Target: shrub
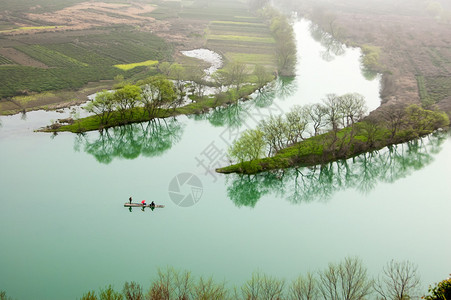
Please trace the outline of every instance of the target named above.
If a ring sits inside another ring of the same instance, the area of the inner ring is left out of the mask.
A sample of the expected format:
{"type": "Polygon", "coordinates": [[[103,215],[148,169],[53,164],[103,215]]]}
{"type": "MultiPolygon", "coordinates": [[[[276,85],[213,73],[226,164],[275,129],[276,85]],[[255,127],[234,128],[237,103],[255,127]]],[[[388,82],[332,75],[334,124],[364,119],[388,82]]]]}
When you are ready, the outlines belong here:
{"type": "Polygon", "coordinates": [[[428,290],[428,291],[430,295],[429,295],[422,297],[423,299],[430,300],[444,300],[451,299],[451,275],[450,273],[450,277],[440,282],[435,286],[434,287],[430,286],[428,290]]]}

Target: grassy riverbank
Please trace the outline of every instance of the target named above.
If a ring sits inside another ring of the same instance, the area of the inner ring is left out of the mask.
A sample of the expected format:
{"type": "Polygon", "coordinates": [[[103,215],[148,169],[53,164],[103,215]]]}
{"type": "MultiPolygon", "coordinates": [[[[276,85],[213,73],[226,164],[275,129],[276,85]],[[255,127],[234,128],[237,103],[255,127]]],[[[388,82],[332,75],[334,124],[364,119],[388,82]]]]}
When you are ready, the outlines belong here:
{"type": "Polygon", "coordinates": [[[220,173],[231,173],[254,174],[261,172],[298,166],[309,166],[323,164],[341,159],[351,158],[363,153],[378,150],[387,146],[403,143],[427,135],[440,128],[447,128],[450,124],[448,116],[442,112],[426,110],[414,105],[407,107],[404,111],[398,110],[396,120],[394,115],[381,116],[377,118],[368,118],[349,127],[314,136],[278,151],[274,156],[246,161],[215,170],[220,173]]]}
{"type": "Polygon", "coordinates": [[[129,117],[125,120],[120,111],[113,111],[107,124],[102,123],[101,119],[96,115],[76,120],[72,119],[67,119],[61,120],[37,131],[46,132],[69,132],[78,133],[104,129],[129,124],[143,122],[158,118],[167,118],[172,116],[183,115],[198,114],[203,113],[212,108],[228,105],[241,99],[246,99],[259,88],[255,85],[249,84],[244,86],[236,93],[223,94],[207,96],[200,98],[196,98],[197,100],[184,106],[175,108],[159,108],[149,116],[143,107],[136,107],[129,111],[129,117]],[[65,121],[71,124],[64,125],[65,121]]]}

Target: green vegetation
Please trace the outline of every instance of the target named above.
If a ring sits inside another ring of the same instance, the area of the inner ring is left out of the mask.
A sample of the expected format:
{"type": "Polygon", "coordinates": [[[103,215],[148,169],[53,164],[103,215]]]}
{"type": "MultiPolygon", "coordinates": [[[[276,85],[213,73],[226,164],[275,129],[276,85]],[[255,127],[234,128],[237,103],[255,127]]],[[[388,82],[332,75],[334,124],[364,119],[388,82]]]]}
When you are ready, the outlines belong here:
{"type": "Polygon", "coordinates": [[[362,61],[363,67],[369,70],[380,70],[379,61],[380,52],[380,48],[375,46],[369,45],[365,44],[367,45],[362,45],[361,50],[363,54],[362,59],[362,61]]]}
{"type": "Polygon", "coordinates": [[[251,160],[244,162],[241,158],[245,155],[230,152],[232,158],[236,160],[238,164],[218,169],[217,172],[226,173],[240,173],[251,174],[274,169],[281,169],[294,166],[306,166],[322,164],[340,159],[344,159],[391,145],[401,143],[427,135],[437,129],[449,126],[449,118],[445,113],[423,109],[416,105],[405,107],[392,107],[380,112],[379,116],[359,121],[363,115],[361,98],[352,94],[339,97],[329,95],[321,108],[316,105],[303,108],[299,107],[285,116],[272,117],[268,120],[263,120],[256,129],[262,131],[267,151],[269,157],[251,160]],[[308,125],[316,134],[304,140],[303,134],[308,125]],[[327,126],[331,131],[318,135],[319,129],[327,126]],[[290,118],[297,121],[291,123],[290,118]]]}
{"type": "Polygon", "coordinates": [[[246,161],[251,161],[259,158],[264,155],[265,144],[263,138],[263,132],[259,130],[246,130],[241,136],[233,145],[229,150],[229,155],[239,160],[240,164],[246,161]]]}
{"type": "Polygon", "coordinates": [[[423,297],[424,299],[429,300],[444,300],[451,299],[451,277],[448,278],[438,283],[434,286],[430,286],[428,291],[429,295],[423,297]]]}

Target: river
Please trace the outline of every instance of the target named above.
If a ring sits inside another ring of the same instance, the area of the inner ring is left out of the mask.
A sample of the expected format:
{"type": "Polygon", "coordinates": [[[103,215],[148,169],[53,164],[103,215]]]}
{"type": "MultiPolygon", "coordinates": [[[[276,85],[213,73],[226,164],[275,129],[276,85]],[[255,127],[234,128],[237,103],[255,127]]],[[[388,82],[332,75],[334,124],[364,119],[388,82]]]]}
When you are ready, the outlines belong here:
{"type": "Polygon", "coordinates": [[[451,138],[446,134],[437,134],[422,140],[320,168],[293,170],[250,177],[216,174],[213,169],[227,163],[224,155],[228,144],[243,130],[254,125],[261,117],[288,111],[291,106],[317,102],[327,94],[357,92],[364,95],[371,110],[380,105],[378,76],[371,80],[365,79],[360,68],[358,49],[329,47],[304,20],[294,23],[299,53],[296,79],[279,80],[275,86],[253,100],[198,116],[186,116],[113,129],[103,134],[94,132],[79,136],[68,133],[52,135],[32,131],[66,115],[53,112],[32,112],[24,116],[0,117],[0,234],[1,244],[0,267],[0,289],[16,299],[77,299],[90,290],[96,290],[109,284],[120,290],[126,281],[137,281],[147,290],[159,267],[173,266],[177,269],[192,271],[193,275],[213,276],[216,281],[226,281],[228,286],[242,285],[255,270],[290,281],[300,274],[325,269],[330,262],[338,262],[347,257],[359,256],[373,277],[380,274],[383,266],[392,259],[417,263],[424,293],[428,285],[446,278],[451,269],[449,229],[451,225],[451,190],[449,169],[451,165],[451,138]],[[130,195],[137,202],[146,199],[166,206],[155,211],[123,208],[130,195]]]}

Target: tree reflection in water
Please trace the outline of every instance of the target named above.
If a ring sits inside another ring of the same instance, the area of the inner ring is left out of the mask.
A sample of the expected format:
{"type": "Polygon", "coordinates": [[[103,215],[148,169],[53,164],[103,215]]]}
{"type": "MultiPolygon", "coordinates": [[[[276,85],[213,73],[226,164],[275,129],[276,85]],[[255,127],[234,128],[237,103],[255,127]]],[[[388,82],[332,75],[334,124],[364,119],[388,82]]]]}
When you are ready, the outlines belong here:
{"type": "Polygon", "coordinates": [[[141,155],[149,157],[157,156],[161,155],[168,150],[181,139],[183,127],[175,118],[166,119],[155,119],[146,123],[132,124],[107,129],[100,132],[98,138],[92,142],[89,135],[79,134],[76,139],[74,149],[78,151],[83,147],[84,151],[94,156],[99,163],[109,164],[115,158],[135,159],[141,155]]]}
{"type": "Polygon", "coordinates": [[[433,155],[439,153],[443,143],[449,136],[449,132],[440,131],[432,134],[427,137],[403,144],[388,147],[378,151],[363,154],[353,158],[316,166],[283,170],[252,175],[228,175],[227,182],[227,190],[229,198],[239,207],[243,206],[254,207],[261,197],[268,194],[272,194],[278,197],[283,197],[293,203],[299,203],[315,201],[327,201],[338,191],[353,188],[365,194],[374,189],[379,182],[393,183],[397,180],[408,176],[415,171],[423,168],[433,161],[433,155]]]}
{"type": "Polygon", "coordinates": [[[276,93],[276,97],[279,99],[283,100],[293,95],[296,91],[298,86],[294,76],[293,77],[279,76],[276,81],[275,84],[274,88],[276,93]]]}
{"type": "MultiPolygon", "coordinates": [[[[258,111],[265,108],[271,110],[271,106],[276,98],[283,99],[292,95],[296,90],[297,86],[294,77],[278,77],[275,81],[268,84],[262,91],[252,94],[252,101],[238,101],[229,105],[216,107],[205,113],[192,115],[188,115],[188,118],[192,118],[195,120],[208,120],[210,124],[216,127],[221,127],[238,128],[244,125],[252,115],[259,114],[258,111]]],[[[280,108],[277,107],[272,110],[275,111],[280,108]]]]}
{"type": "Polygon", "coordinates": [[[320,54],[322,59],[329,62],[335,59],[336,56],[340,56],[345,53],[345,49],[344,45],[333,36],[329,33],[321,29],[321,27],[315,24],[311,23],[309,27],[310,32],[313,39],[321,44],[324,48],[320,54]]]}

